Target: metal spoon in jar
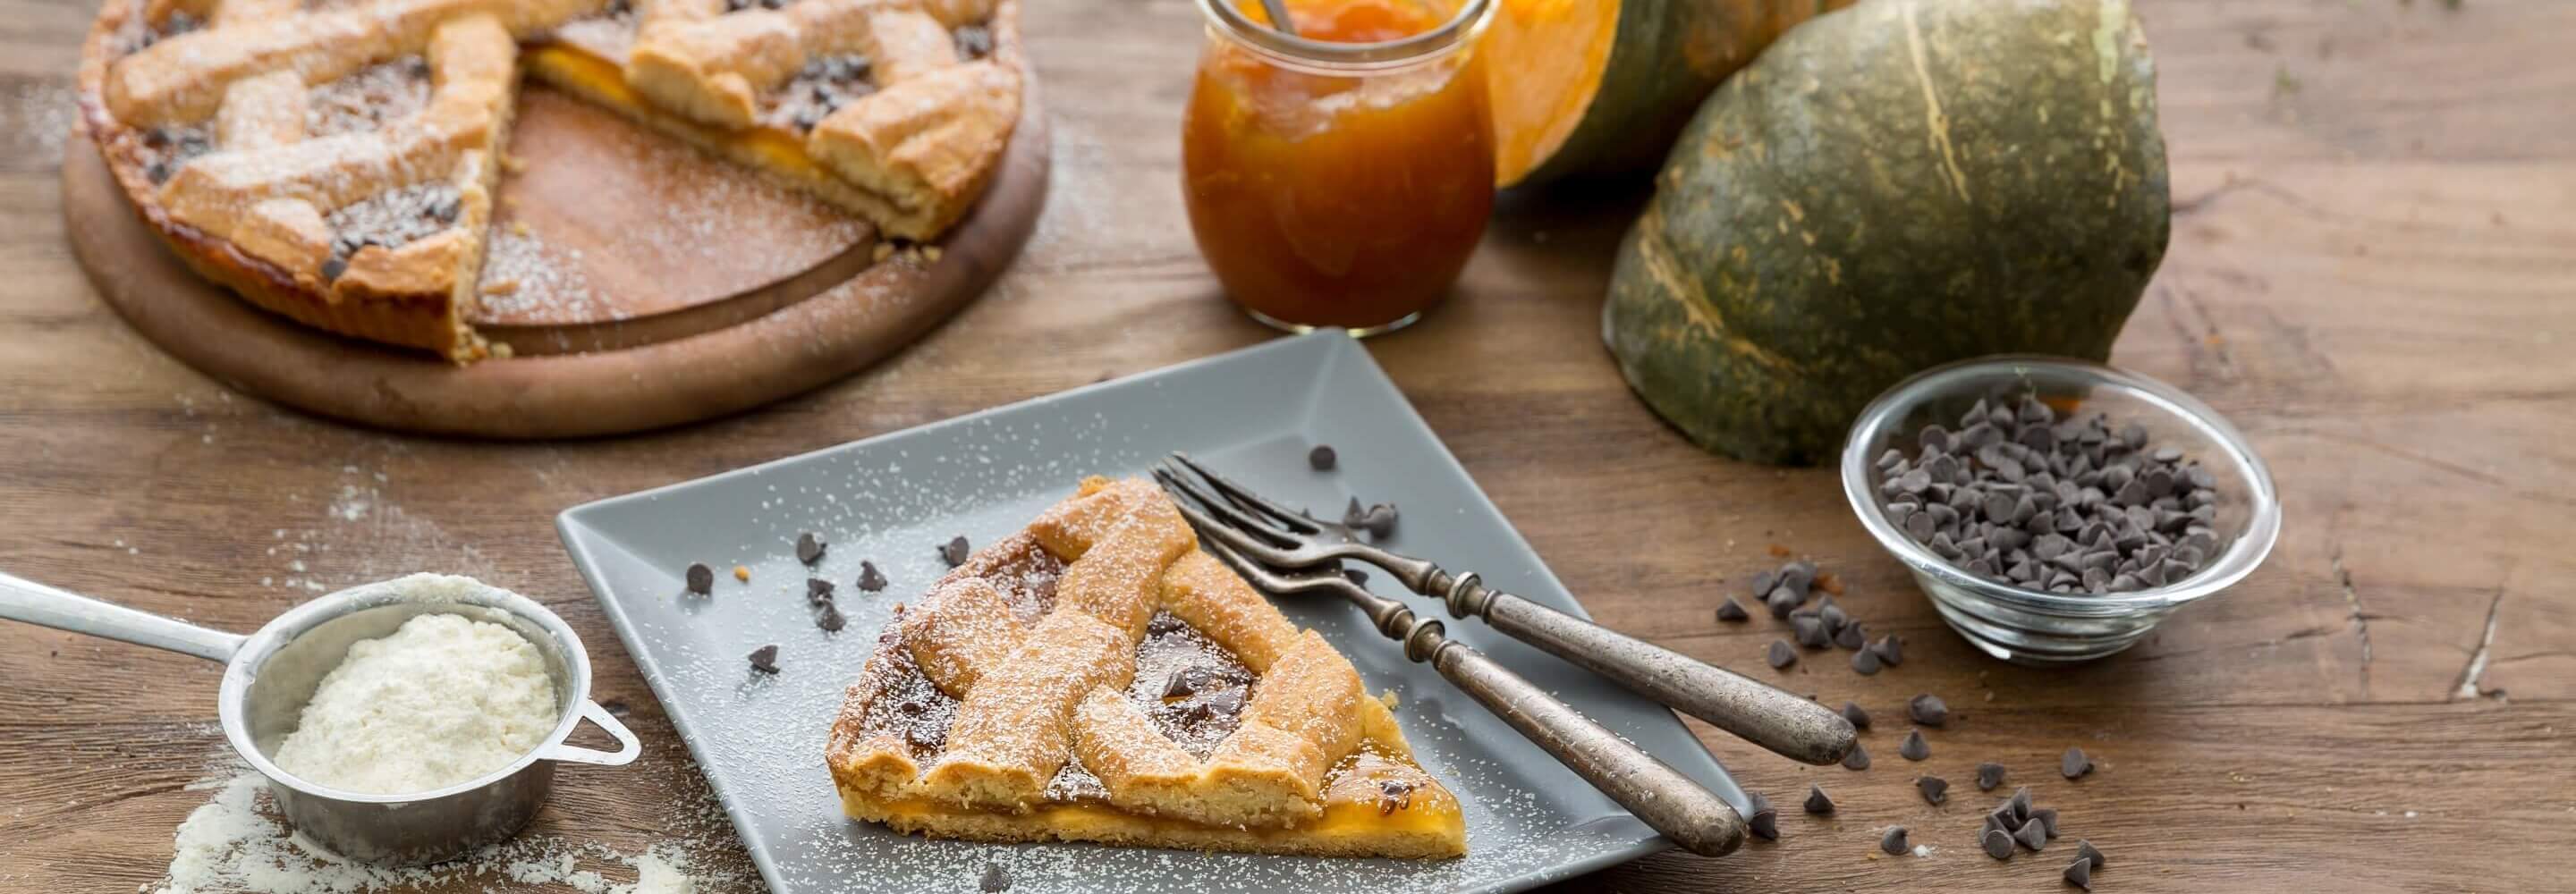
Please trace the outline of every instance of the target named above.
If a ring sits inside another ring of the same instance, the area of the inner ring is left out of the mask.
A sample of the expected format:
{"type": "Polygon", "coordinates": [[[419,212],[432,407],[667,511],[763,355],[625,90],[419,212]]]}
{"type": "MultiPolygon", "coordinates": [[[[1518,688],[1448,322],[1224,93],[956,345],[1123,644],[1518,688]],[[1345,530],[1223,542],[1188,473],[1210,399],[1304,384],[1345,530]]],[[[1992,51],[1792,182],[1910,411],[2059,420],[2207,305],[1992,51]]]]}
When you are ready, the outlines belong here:
{"type": "Polygon", "coordinates": [[[1285,0],[1262,0],[1262,5],[1272,27],[1279,32],[1293,37],[1299,36],[1292,18],[1287,9],[1285,0]]]}
{"type": "Polygon", "coordinates": [[[243,759],[268,778],[278,807],[294,827],[348,859],[384,865],[414,865],[444,860],[513,835],[533,817],[549,791],[556,761],[623,766],[641,754],[637,737],[590,698],[591,665],[576,633],[559,617],[527,597],[465,578],[421,574],[353,587],[303,603],[246,637],[131,609],[0,573],[0,617],[152,647],[226,663],[217,706],[226,737],[243,759]],[[323,676],[338,666],[354,642],[387,636],[415,615],[445,613],[501,624],[525,638],[544,658],[557,695],[558,723],[540,745],[516,761],[470,780],[429,791],[392,795],[351,792],[298,778],[276,766],[271,757],[297,724],[323,676]],[[586,719],[616,739],[621,747],[613,753],[566,745],[564,740],[586,719]]]}

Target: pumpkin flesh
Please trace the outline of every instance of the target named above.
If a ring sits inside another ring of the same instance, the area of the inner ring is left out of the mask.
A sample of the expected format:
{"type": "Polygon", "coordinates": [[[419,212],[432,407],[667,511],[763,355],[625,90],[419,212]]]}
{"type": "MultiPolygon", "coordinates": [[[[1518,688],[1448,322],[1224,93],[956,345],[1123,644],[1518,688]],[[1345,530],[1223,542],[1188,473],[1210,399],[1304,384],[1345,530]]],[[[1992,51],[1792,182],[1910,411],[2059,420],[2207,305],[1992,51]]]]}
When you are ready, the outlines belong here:
{"type": "Polygon", "coordinates": [[[1502,0],[1492,14],[1480,51],[1486,55],[1489,92],[1495,126],[1498,186],[1514,184],[1557,153],[1592,107],[1615,42],[1618,22],[1626,3],[1615,0],[1502,0]]]}

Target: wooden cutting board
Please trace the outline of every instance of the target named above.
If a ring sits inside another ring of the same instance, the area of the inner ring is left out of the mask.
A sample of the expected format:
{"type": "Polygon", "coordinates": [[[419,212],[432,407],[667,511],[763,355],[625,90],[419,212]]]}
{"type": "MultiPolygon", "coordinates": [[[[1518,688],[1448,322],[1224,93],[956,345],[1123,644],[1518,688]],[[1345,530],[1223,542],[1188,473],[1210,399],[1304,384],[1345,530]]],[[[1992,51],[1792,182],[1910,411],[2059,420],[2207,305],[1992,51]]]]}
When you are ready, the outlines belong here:
{"type": "Polygon", "coordinates": [[[553,91],[532,84],[522,92],[484,276],[485,305],[473,320],[488,339],[510,344],[513,356],[459,367],[430,355],[335,336],[260,310],[190,272],[136,217],[89,140],[69,140],[62,176],[65,216],[75,255],[106,302],[148,339],[197,369],[242,391],[324,416],[398,431],[505,439],[564,438],[620,434],[693,422],[771,402],[847,376],[911,342],[983,292],[1025,245],[1044,203],[1050,165],[1049,138],[1032,79],[1012,142],[982,200],[935,247],[880,258],[874,228],[827,206],[553,91]]]}

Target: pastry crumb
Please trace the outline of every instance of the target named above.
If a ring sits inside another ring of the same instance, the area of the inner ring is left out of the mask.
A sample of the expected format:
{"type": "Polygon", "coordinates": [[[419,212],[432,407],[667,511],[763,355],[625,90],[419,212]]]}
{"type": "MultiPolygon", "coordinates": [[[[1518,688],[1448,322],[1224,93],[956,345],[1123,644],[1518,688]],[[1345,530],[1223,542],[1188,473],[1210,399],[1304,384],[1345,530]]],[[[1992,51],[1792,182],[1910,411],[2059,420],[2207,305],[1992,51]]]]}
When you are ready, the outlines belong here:
{"type": "Polygon", "coordinates": [[[733,570],[733,574],[740,582],[748,582],[751,576],[749,567],[742,565],[736,565],[733,570]]]}

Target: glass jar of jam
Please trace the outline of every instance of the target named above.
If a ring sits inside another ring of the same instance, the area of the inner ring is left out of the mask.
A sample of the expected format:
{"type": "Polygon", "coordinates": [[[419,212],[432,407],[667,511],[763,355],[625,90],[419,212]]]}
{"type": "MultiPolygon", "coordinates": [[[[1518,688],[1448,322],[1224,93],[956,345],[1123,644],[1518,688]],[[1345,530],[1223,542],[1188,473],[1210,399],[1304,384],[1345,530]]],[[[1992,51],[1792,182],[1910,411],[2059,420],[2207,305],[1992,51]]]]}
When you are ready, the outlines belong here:
{"type": "Polygon", "coordinates": [[[1494,202],[1494,147],[1485,76],[1474,50],[1493,0],[1284,0],[1295,34],[1272,28],[1259,0],[1201,0],[1208,36],[1183,124],[1183,176],[1188,212],[1200,251],[1231,298],[1265,323],[1286,329],[1341,328],[1362,336],[1405,326],[1446,295],[1483,233],[1494,202]]]}

